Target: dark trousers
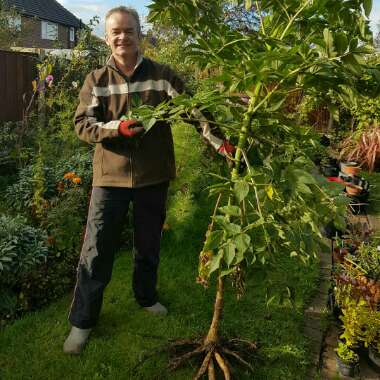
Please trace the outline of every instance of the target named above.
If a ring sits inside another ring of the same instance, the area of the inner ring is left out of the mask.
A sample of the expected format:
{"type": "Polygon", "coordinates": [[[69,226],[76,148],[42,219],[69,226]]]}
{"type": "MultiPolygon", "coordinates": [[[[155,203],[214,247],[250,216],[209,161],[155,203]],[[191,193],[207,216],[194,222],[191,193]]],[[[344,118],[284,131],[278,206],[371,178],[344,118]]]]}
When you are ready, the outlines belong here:
{"type": "Polygon", "coordinates": [[[133,289],[136,300],[141,306],[146,307],[154,305],[157,301],[156,285],[162,227],[165,219],[168,182],[140,188],[93,187],[88,214],[86,230],[77,272],[77,282],[75,288],[69,316],[69,320],[73,326],[84,329],[91,328],[96,325],[101,309],[104,291],[111,278],[114,256],[119,244],[123,221],[127,214],[130,202],[133,204],[134,244],[135,248],[133,278],[133,289]]]}

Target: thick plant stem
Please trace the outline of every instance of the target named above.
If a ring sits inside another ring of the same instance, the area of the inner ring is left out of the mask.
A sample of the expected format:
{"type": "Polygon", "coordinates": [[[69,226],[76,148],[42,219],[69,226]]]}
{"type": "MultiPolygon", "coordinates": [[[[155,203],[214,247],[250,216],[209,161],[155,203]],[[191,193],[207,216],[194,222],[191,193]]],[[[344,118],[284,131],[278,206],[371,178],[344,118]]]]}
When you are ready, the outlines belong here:
{"type": "Polygon", "coordinates": [[[224,292],[224,279],[219,275],[218,281],[216,297],[214,306],[214,310],[212,322],[208,333],[205,339],[204,344],[206,347],[211,345],[215,345],[218,341],[219,336],[218,334],[219,324],[222,317],[223,306],[224,292]]]}
{"type": "Polygon", "coordinates": [[[231,173],[232,180],[238,178],[239,167],[240,165],[240,161],[242,157],[242,151],[245,147],[247,142],[248,132],[254,113],[255,106],[257,97],[258,97],[261,88],[261,84],[257,84],[255,90],[254,96],[250,99],[247,111],[244,115],[242,126],[239,134],[239,138],[235,155],[234,159],[235,163],[234,167],[231,173]]]}

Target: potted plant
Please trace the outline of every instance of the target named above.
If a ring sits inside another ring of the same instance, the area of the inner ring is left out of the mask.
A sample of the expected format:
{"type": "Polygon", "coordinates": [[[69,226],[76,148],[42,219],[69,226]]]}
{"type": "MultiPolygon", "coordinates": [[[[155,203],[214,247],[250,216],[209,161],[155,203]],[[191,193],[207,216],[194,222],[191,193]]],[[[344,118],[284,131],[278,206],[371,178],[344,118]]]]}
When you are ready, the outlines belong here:
{"type": "Polygon", "coordinates": [[[341,162],[340,166],[341,168],[342,173],[352,176],[358,175],[360,173],[361,169],[358,163],[354,161],[349,161],[347,162],[341,162]]]}
{"type": "Polygon", "coordinates": [[[346,344],[340,341],[337,348],[335,349],[336,353],[336,358],[337,368],[340,374],[344,376],[351,377],[355,377],[359,372],[359,356],[346,344]]]}
{"type": "Polygon", "coordinates": [[[369,344],[369,349],[368,353],[369,359],[379,370],[380,368],[380,337],[378,337],[377,342],[370,345],[369,344]]]}
{"type": "Polygon", "coordinates": [[[336,159],[329,157],[324,157],[320,162],[320,169],[323,175],[327,177],[337,177],[339,173],[339,167],[338,162],[336,159]]]}
{"type": "Polygon", "coordinates": [[[350,185],[346,185],[345,189],[347,194],[350,196],[355,196],[359,195],[362,191],[363,189],[360,187],[355,185],[349,184],[350,185]]]}

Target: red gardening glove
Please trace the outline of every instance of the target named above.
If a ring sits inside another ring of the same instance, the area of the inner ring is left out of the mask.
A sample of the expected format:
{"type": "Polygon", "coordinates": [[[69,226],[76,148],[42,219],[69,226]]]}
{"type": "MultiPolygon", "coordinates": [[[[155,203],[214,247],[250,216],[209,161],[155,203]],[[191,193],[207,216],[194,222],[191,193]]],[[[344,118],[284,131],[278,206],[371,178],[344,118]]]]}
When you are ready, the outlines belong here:
{"type": "Polygon", "coordinates": [[[123,136],[123,137],[130,138],[142,132],[144,129],[138,121],[134,119],[130,119],[128,120],[124,120],[120,122],[118,129],[119,134],[123,136]]]}
{"type": "Polygon", "coordinates": [[[224,140],[221,146],[219,147],[218,152],[220,154],[226,157],[231,156],[235,153],[236,149],[234,145],[230,144],[231,143],[227,140],[224,140]]]}

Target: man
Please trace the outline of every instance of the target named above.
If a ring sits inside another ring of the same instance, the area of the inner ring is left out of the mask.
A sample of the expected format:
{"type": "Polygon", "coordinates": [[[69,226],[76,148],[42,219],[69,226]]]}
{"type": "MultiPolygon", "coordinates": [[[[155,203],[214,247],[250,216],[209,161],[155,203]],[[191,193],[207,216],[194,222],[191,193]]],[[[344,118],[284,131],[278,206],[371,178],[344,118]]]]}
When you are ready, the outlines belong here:
{"type": "MultiPolygon", "coordinates": [[[[133,107],[133,100],[138,96],[140,104],[156,105],[184,91],[184,84],[170,69],[142,56],[140,52],[141,31],[139,17],[134,8],[118,7],[109,11],[106,16],[106,43],[111,48],[112,56],[103,68],[93,71],[87,76],[80,93],[80,102],[75,115],[75,129],[80,139],[96,145],[93,161],[93,186],[84,241],[78,267],[77,281],[69,317],[72,329],[64,344],[64,352],[76,354],[80,353],[98,319],[102,303],[104,289],[110,281],[114,256],[121,231],[122,222],[128,212],[129,202],[133,202],[134,236],[135,251],[133,277],[133,290],[137,302],[148,312],[165,315],[168,310],[159,302],[156,289],[161,233],[166,211],[165,207],[169,182],[175,177],[175,168],[173,144],[170,126],[160,121],[144,135],[144,128],[134,120],[120,121],[133,107]]],[[[203,135],[214,148],[224,155],[231,153],[232,146],[211,134],[207,121],[203,118],[201,125],[203,135]]]]}

